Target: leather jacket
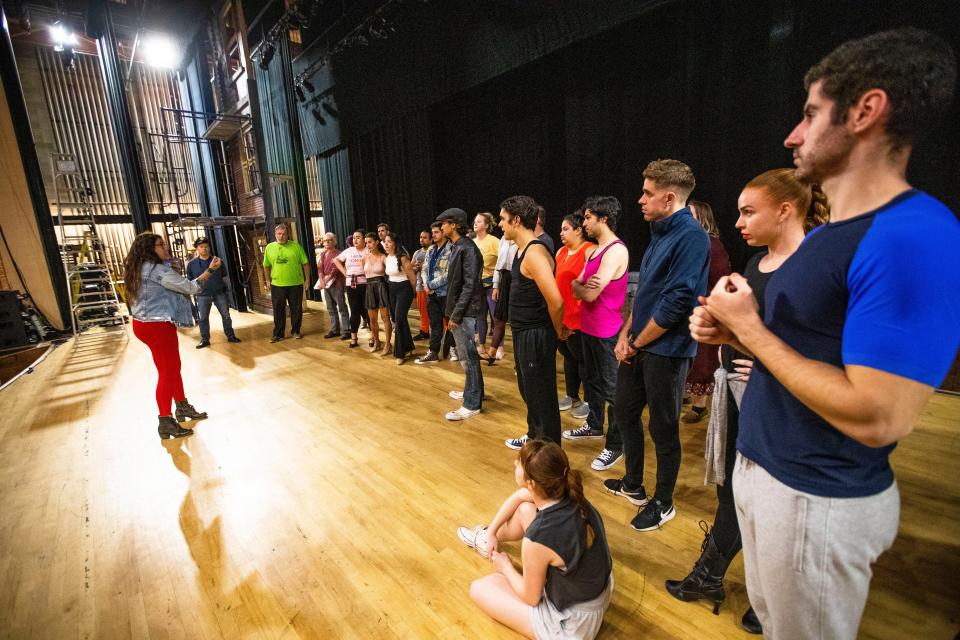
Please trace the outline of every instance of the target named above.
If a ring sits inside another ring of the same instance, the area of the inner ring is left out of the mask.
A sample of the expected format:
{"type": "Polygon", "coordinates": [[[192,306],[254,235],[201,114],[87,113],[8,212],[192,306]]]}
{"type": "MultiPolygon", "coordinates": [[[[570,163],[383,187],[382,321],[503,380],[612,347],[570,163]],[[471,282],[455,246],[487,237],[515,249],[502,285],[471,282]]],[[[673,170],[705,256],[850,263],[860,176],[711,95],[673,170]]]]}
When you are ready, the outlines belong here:
{"type": "Polygon", "coordinates": [[[459,324],[464,317],[478,317],[482,311],[484,302],[481,281],[483,262],[482,254],[474,242],[466,236],[462,236],[453,246],[448,263],[447,293],[445,314],[451,321],[459,324]]]}

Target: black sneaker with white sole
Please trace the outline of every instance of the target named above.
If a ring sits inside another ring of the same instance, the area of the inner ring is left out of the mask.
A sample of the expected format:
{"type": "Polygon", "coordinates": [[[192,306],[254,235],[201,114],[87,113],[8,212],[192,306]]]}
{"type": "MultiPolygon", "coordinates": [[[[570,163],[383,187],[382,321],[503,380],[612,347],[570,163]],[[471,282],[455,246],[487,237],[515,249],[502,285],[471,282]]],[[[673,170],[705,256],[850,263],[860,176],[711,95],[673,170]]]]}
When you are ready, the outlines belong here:
{"type": "Polygon", "coordinates": [[[604,448],[591,463],[591,468],[599,471],[606,470],[610,468],[623,457],[622,451],[616,451],[604,448]]]}
{"type": "Polygon", "coordinates": [[[631,522],[631,527],[639,531],[652,531],[661,528],[663,524],[673,519],[676,515],[676,511],[673,505],[665,505],[657,499],[653,499],[643,508],[631,522]]]}
{"type": "Polygon", "coordinates": [[[588,423],[584,422],[582,426],[576,429],[562,431],[562,438],[573,440],[582,439],[589,439],[602,438],[604,434],[602,430],[594,430],[589,427],[588,423]]]}
{"type": "Polygon", "coordinates": [[[516,438],[506,440],[505,445],[510,448],[516,450],[520,450],[523,446],[528,440],[528,436],[525,434],[516,438]]]}
{"type": "Polygon", "coordinates": [[[633,504],[640,507],[646,506],[649,500],[642,485],[638,490],[627,489],[623,478],[618,479],[608,479],[603,482],[605,489],[612,494],[624,497],[633,504]]]}

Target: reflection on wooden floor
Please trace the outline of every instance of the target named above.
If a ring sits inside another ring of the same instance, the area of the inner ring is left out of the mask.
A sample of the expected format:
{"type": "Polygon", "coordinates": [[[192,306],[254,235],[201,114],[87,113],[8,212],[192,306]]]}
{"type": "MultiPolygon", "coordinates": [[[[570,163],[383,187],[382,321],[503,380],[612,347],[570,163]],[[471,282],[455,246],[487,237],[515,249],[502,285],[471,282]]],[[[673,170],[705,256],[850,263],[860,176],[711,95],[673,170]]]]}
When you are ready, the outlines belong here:
{"type": "MultiPolygon", "coordinates": [[[[147,349],[135,339],[106,341],[74,350],[67,344],[0,395],[0,638],[511,638],[515,635],[480,615],[467,596],[469,581],[491,570],[486,562],[456,541],[455,526],[485,522],[513,486],[512,457],[501,441],[525,430],[510,357],[484,370],[488,397],[482,414],[464,423],[449,423],[441,416],[457,405],[445,395],[463,383],[457,365],[400,366],[335,340],[322,340],[325,316],[319,309],[305,318],[306,339],[269,345],[270,320],[262,315],[236,314],[241,345],[226,344],[214,318],[214,346],[194,351],[196,329],[180,332],[184,377],[191,402],[211,415],[188,440],[159,442],[152,399],[155,374],[147,349]]],[[[937,395],[927,408],[920,427],[893,455],[903,499],[899,539],[878,565],[860,636],[864,638],[954,638],[960,599],[960,399],[937,395]]],[[[622,463],[606,474],[588,470],[599,443],[565,443],[574,465],[586,471],[587,493],[605,518],[614,558],[617,589],[600,638],[746,638],[737,623],[747,604],[740,558],[730,568],[728,601],[716,617],[705,604],[681,604],[663,590],[664,579],[683,577],[697,556],[702,538],[696,522],[713,518],[714,488],[702,486],[704,425],[683,425],[684,461],[676,497],[678,517],[659,532],[639,534],[626,526],[636,509],[602,491],[601,480],[622,473],[622,463]]],[[[565,428],[577,424],[566,414],[565,428]]]]}

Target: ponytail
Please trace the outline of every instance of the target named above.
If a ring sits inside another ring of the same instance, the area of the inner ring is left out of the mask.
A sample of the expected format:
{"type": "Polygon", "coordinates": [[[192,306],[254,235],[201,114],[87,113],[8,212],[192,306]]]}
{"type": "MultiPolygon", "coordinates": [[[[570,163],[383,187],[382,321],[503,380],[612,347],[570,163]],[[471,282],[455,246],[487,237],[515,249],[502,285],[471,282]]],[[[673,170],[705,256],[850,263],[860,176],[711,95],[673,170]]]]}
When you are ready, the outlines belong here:
{"type": "Polygon", "coordinates": [[[590,523],[590,507],[584,494],[581,472],[570,468],[566,454],[558,444],[545,439],[539,438],[528,441],[520,450],[519,458],[525,477],[535,482],[538,493],[551,500],[569,499],[576,506],[586,525],[586,538],[587,548],[591,547],[596,535],[590,523]]]}
{"type": "Polygon", "coordinates": [[[583,491],[582,475],[580,471],[571,469],[568,467],[565,472],[567,487],[566,495],[570,501],[577,505],[578,511],[583,518],[586,524],[586,547],[591,548],[595,537],[595,532],[590,524],[589,513],[589,505],[583,491]]]}
{"type": "Polygon", "coordinates": [[[804,232],[808,233],[813,229],[829,221],[830,213],[830,206],[826,195],[822,190],[819,184],[813,184],[811,187],[811,204],[804,218],[803,222],[804,232]]]}

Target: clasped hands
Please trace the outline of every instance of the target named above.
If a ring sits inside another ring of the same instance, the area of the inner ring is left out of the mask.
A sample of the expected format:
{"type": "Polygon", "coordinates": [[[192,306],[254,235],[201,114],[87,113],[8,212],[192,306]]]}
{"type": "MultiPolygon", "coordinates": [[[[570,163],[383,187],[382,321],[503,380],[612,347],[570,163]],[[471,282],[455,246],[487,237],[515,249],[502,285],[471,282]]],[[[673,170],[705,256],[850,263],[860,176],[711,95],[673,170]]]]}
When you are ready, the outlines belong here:
{"type": "Polygon", "coordinates": [[[744,277],[736,273],[720,278],[708,297],[699,296],[698,300],[701,305],[694,309],[689,321],[691,335],[697,342],[716,345],[730,343],[739,339],[748,330],[760,322],[757,302],[752,290],[744,277]]]}

